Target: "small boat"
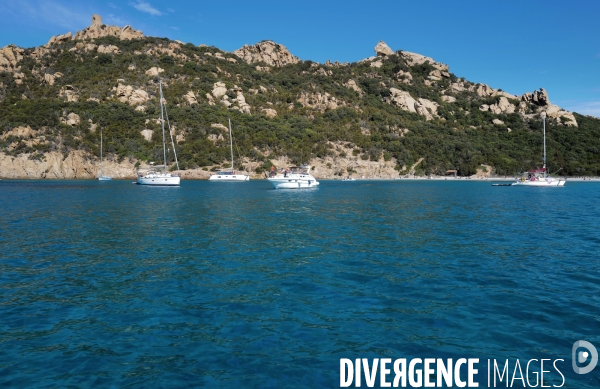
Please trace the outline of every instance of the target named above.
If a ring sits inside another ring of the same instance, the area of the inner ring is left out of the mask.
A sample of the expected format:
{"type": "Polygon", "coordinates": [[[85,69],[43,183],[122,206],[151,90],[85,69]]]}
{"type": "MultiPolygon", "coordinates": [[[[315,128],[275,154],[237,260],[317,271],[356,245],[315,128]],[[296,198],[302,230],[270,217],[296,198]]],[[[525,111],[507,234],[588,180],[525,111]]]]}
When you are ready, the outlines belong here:
{"type": "Polygon", "coordinates": [[[161,115],[162,129],[163,149],[164,165],[160,166],[151,166],[144,175],[138,170],[137,183],[141,185],[160,186],[179,186],[181,177],[176,174],[171,174],[167,172],[166,152],[165,133],[163,106],[162,84],[159,80],[160,99],[161,115]]]}
{"type": "Polygon", "coordinates": [[[99,181],[108,181],[113,179],[112,177],[104,175],[103,172],[102,165],[103,167],[103,157],[102,153],[103,143],[103,135],[101,130],[101,136],[100,155],[100,161],[101,167],[100,174],[98,178],[99,181]]]}
{"type": "Polygon", "coordinates": [[[240,182],[249,181],[249,175],[244,173],[236,173],[234,169],[234,163],[232,141],[232,136],[231,121],[229,118],[229,132],[230,140],[231,162],[231,168],[217,171],[217,172],[209,177],[209,181],[218,182],[240,182]]]}
{"type": "Polygon", "coordinates": [[[547,171],[546,162],[546,140],[545,123],[546,113],[542,112],[543,124],[543,167],[531,170],[523,174],[512,183],[511,186],[524,186],[547,187],[560,187],[565,186],[566,180],[562,178],[555,178],[550,176],[547,171]]]}
{"type": "Polygon", "coordinates": [[[310,173],[311,166],[302,166],[299,167],[295,166],[290,167],[277,174],[274,170],[267,179],[274,187],[276,189],[291,189],[312,188],[317,187],[319,183],[310,173]]]}
{"type": "Polygon", "coordinates": [[[341,181],[356,181],[356,179],[349,176],[345,178],[341,181]]]}

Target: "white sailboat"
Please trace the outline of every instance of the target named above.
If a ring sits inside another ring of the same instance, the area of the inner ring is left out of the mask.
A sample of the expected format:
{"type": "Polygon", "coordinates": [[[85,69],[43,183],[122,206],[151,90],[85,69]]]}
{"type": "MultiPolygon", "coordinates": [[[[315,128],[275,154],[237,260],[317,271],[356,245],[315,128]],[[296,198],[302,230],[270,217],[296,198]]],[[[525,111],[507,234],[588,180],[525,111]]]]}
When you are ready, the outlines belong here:
{"type": "Polygon", "coordinates": [[[542,111],[543,125],[543,167],[529,171],[518,178],[510,186],[524,186],[547,187],[560,187],[565,186],[566,180],[562,178],[555,178],[550,176],[547,171],[546,162],[546,142],[545,123],[546,113],[542,111]]]}
{"type": "Polygon", "coordinates": [[[100,161],[101,167],[100,174],[98,178],[98,180],[103,181],[108,181],[113,179],[112,177],[104,175],[103,172],[103,157],[102,153],[103,143],[103,139],[102,130],[101,132],[101,136],[100,155],[100,161]]]}
{"type": "MultiPolygon", "coordinates": [[[[163,105],[162,84],[160,80],[159,82],[161,115],[162,129],[163,149],[164,165],[160,166],[153,166],[144,174],[138,172],[137,183],[141,185],[160,186],[180,186],[180,176],[175,174],[167,173],[166,149],[163,105]]],[[[176,149],[173,147],[174,153],[176,149]]]]}
{"type": "Polygon", "coordinates": [[[229,118],[229,132],[230,140],[231,162],[231,168],[217,171],[217,172],[209,177],[209,181],[218,182],[240,182],[249,181],[249,175],[244,173],[236,173],[234,167],[234,163],[232,141],[232,136],[231,121],[229,118]]]}

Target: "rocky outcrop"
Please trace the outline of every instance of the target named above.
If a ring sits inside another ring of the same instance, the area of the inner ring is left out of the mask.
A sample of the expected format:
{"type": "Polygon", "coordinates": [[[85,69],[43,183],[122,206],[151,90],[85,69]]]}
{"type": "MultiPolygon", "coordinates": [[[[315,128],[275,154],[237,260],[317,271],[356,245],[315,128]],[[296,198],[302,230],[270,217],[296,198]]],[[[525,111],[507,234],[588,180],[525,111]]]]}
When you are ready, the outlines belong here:
{"type": "Polygon", "coordinates": [[[352,78],[345,83],[343,85],[346,87],[355,91],[361,96],[362,96],[364,92],[363,91],[356,83],[352,78]]]}
{"type": "Polygon", "coordinates": [[[419,98],[415,105],[415,109],[417,113],[423,116],[428,120],[432,120],[434,115],[437,116],[437,112],[438,104],[432,101],[423,98],[419,98]]]}
{"type": "Polygon", "coordinates": [[[551,104],[545,107],[545,111],[548,117],[555,120],[559,123],[569,126],[578,127],[578,123],[577,123],[576,119],[572,113],[562,109],[558,105],[551,104]]]}
{"type": "Polygon", "coordinates": [[[224,82],[217,82],[215,83],[214,83],[212,92],[211,92],[215,99],[219,99],[227,93],[227,88],[224,82]]]}
{"type": "Polygon", "coordinates": [[[213,105],[215,105],[214,97],[209,93],[206,93],[205,97],[207,98],[208,102],[208,104],[212,106],[213,105]]]}
{"type": "Polygon", "coordinates": [[[323,112],[328,109],[332,110],[347,104],[345,102],[340,100],[326,92],[310,92],[302,91],[297,101],[303,106],[323,112]]]}
{"type": "Polygon", "coordinates": [[[370,67],[379,68],[383,65],[383,62],[380,60],[376,60],[371,62],[370,67]]]}
{"type": "Polygon", "coordinates": [[[400,90],[395,88],[391,88],[389,97],[384,100],[390,104],[395,105],[403,110],[416,113],[415,105],[416,101],[410,94],[409,92],[400,90]]]}
{"type": "Polygon", "coordinates": [[[161,73],[165,70],[159,67],[152,67],[145,72],[145,74],[149,76],[154,77],[158,76],[161,73]]]}
{"type": "Polygon", "coordinates": [[[214,105],[216,100],[220,100],[220,103],[224,105],[228,108],[239,110],[243,113],[247,114],[251,114],[251,107],[247,103],[243,94],[242,89],[235,85],[232,89],[227,89],[225,83],[221,82],[216,82],[213,86],[212,95],[207,93],[207,97],[209,101],[209,105],[214,105]],[[235,98],[230,98],[230,94],[235,94],[235,98]]]}
{"type": "MultiPolygon", "coordinates": [[[[360,155],[353,155],[354,147],[348,147],[347,142],[329,142],[333,155],[320,158],[311,159],[308,163],[314,167],[311,171],[315,178],[319,179],[344,178],[342,177],[352,176],[356,178],[383,178],[390,179],[398,177],[398,172],[395,168],[397,163],[395,158],[386,161],[382,154],[378,160],[363,160],[360,155]],[[340,154],[345,155],[341,158],[340,154]]],[[[276,159],[270,159],[273,164],[279,169],[285,167],[290,166],[290,162],[285,157],[280,157],[276,159]]]]}
{"type": "Polygon", "coordinates": [[[52,85],[54,85],[56,79],[60,78],[64,75],[62,73],[58,72],[57,72],[53,74],[45,73],[44,76],[44,80],[47,84],[52,85]]]}
{"type": "Polygon", "coordinates": [[[73,52],[82,50],[87,53],[96,50],[98,46],[95,44],[91,43],[77,42],[75,46],[68,50],[72,52],[73,52]]]}
{"type": "Polygon", "coordinates": [[[536,112],[538,114],[545,112],[548,118],[556,120],[559,123],[569,126],[579,127],[577,121],[572,113],[562,109],[558,105],[551,104],[547,91],[543,88],[532,92],[528,92],[521,96],[522,103],[526,104],[520,107],[520,111],[524,113],[527,103],[533,104],[537,107],[536,112]]]}
{"type": "Polygon", "coordinates": [[[336,61],[332,63],[331,60],[327,60],[324,64],[325,66],[330,67],[334,67],[339,68],[347,66],[351,65],[347,62],[343,63],[341,63],[338,61],[336,61]]]}
{"type": "Polygon", "coordinates": [[[72,36],[71,32],[67,32],[69,33],[61,34],[63,35],[52,36],[50,40],[47,42],[45,46],[48,47],[55,44],[59,44],[67,42],[71,40],[72,36]]]}
{"type": "Polygon", "coordinates": [[[446,71],[442,71],[438,69],[434,69],[436,70],[431,71],[428,76],[428,79],[432,81],[439,81],[443,79],[444,78],[448,78],[450,77],[450,73],[446,71]]]}
{"type": "Polygon", "coordinates": [[[149,142],[153,139],[152,138],[154,132],[153,130],[145,129],[140,132],[141,134],[147,142],[149,142]]]}
{"type": "Polygon", "coordinates": [[[100,45],[99,47],[98,45],[97,51],[98,53],[111,54],[121,54],[121,53],[120,49],[116,46],[112,45],[100,45]]]}
{"type": "Polygon", "coordinates": [[[15,71],[14,73],[13,71],[13,78],[15,82],[15,84],[20,85],[24,82],[23,81],[26,77],[24,73],[15,71]]]}
{"type": "Polygon", "coordinates": [[[221,134],[210,134],[207,136],[207,140],[208,139],[214,143],[215,143],[218,141],[223,141],[224,139],[223,135],[221,134]]]}
{"type": "Polygon", "coordinates": [[[300,59],[292,55],[285,46],[281,45],[269,40],[266,40],[252,46],[246,45],[232,53],[237,56],[249,64],[260,62],[265,62],[268,66],[280,67],[285,65],[298,63],[300,59]]]}
{"type": "Polygon", "coordinates": [[[24,50],[12,44],[0,49],[0,72],[4,71],[8,72],[12,72],[18,69],[17,63],[22,60],[25,52],[24,50]]]}
{"type": "Polygon", "coordinates": [[[494,89],[493,89],[487,85],[483,84],[478,84],[475,91],[479,97],[485,97],[492,96],[494,92],[494,89]]]}
{"type": "Polygon", "coordinates": [[[521,100],[523,101],[532,103],[538,106],[547,106],[551,104],[547,92],[544,88],[540,88],[532,93],[528,92],[521,96],[521,100]]]}
{"type": "Polygon", "coordinates": [[[194,104],[198,104],[197,99],[193,91],[189,91],[186,95],[183,96],[184,101],[188,104],[190,105],[194,104]]]}
{"type": "Polygon", "coordinates": [[[115,26],[108,26],[102,23],[102,17],[99,15],[92,15],[92,25],[76,33],[73,38],[75,40],[86,40],[99,38],[107,36],[114,36],[122,40],[129,40],[143,37],[143,32],[134,29],[130,26],[126,26],[122,28],[115,26]]]}
{"type": "Polygon", "coordinates": [[[132,106],[137,106],[143,104],[149,100],[150,98],[147,92],[143,90],[139,89],[135,90],[132,86],[119,83],[117,87],[112,89],[116,91],[116,96],[119,101],[123,103],[127,103],[132,106]]]}
{"type": "Polygon", "coordinates": [[[492,166],[483,164],[476,168],[476,174],[469,176],[472,178],[476,178],[480,179],[492,177],[494,174],[494,169],[492,166]]]}
{"type": "Polygon", "coordinates": [[[419,65],[428,62],[435,68],[441,71],[448,71],[449,69],[448,65],[438,62],[433,59],[429,57],[424,56],[420,54],[404,51],[402,51],[401,54],[402,58],[406,61],[409,66],[419,65]]]}
{"type": "Polygon", "coordinates": [[[71,113],[63,115],[59,120],[61,123],[66,125],[73,126],[79,125],[81,122],[80,116],[78,114],[71,112],[71,113]]]}
{"type": "Polygon", "coordinates": [[[58,98],[65,98],[67,102],[78,102],[79,100],[79,94],[73,85],[66,85],[60,89],[58,98]]]}
{"type": "MultiPolygon", "coordinates": [[[[247,104],[244,96],[241,90],[237,90],[239,91],[236,91],[236,95],[235,102],[237,103],[237,110],[238,109],[243,113],[247,114],[251,114],[251,108],[249,104],[247,104]]],[[[234,105],[233,109],[236,109],[234,105]]]]}
{"type": "Polygon", "coordinates": [[[495,114],[501,114],[503,113],[510,114],[515,112],[516,108],[512,103],[510,103],[506,97],[503,96],[499,98],[498,103],[490,105],[484,104],[479,108],[482,111],[489,111],[495,114]]]}
{"type": "Polygon", "coordinates": [[[261,111],[262,112],[268,117],[271,118],[273,118],[277,116],[277,112],[275,109],[269,108],[262,108],[261,111]]]}
{"type": "Polygon", "coordinates": [[[396,75],[398,81],[408,85],[412,84],[413,77],[411,73],[406,71],[401,70],[397,72],[396,75]]]}
{"type": "Polygon", "coordinates": [[[137,89],[132,92],[127,101],[129,105],[133,106],[137,106],[138,105],[143,104],[150,99],[150,98],[147,92],[143,90],[139,89],[137,89]]]}
{"type": "Polygon", "coordinates": [[[385,56],[394,54],[393,50],[383,41],[380,41],[375,47],[374,49],[377,56],[381,56],[385,57],[385,56]]]}
{"type": "MultiPolygon", "coordinates": [[[[71,152],[65,157],[62,152],[46,152],[42,160],[31,158],[29,154],[21,154],[16,156],[8,155],[0,152],[0,174],[2,178],[21,179],[90,179],[96,178],[99,174],[100,168],[100,164],[98,160],[93,158],[81,150],[76,150],[71,152]]],[[[106,158],[102,164],[102,172],[115,178],[135,178],[135,161],[130,161],[126,159],[121,162],[113,161],[106,158]]]]}
{"type": "Polygon", "coordinates": [[[2,135],[1,134],[0,139],[5,139],[12,136],[13,137],[17,137],[21,138],[26,139],[34,138],[38,133],[39,132],[34,130],[29,126],[20,126],[13,128],[13,129],[6,132],[2,135]]]}
{"type": "Polygon", "coordinates": [[[211,123],[211,128],[216,128],[221,130],[225,132],[227,132],[229,131],[228,127],[220,123],[211,123]]]}
{"type": "Polygon", "coordinates": [[[431,120],[437,113],[438,104],[432,101],[426,99],[420,98],[417,100],[412,97],[409,92],[400,90],[395,88],[390,88],[390,96],[383,100],[389,104],[394,105],[403,110],[416,113],[423,116],[428,120],[431,120]]]}

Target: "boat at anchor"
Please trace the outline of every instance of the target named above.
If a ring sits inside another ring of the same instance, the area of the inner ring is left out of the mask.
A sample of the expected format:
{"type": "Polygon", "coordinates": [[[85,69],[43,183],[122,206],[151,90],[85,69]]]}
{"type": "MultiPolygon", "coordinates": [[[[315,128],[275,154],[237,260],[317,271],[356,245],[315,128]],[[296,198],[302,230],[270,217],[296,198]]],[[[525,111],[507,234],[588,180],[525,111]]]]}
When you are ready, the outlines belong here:
{"type": "Polygon", "coordinates": [[[310,174],[311,166],[292,166],[279,173],[272,171],[267,180],[273,185],[275,189],[293,189],[312,188],[317,187],[320,183],[310,174]]]}
{"type": "Polygon", "coordinates": [[[248,174],[236,172],[234,168],[233,147],[232,136],[231,121],[229,118],[229,132],[230,140],[231,162],[231,169],[226,169],[217,171],[217,172],[209,177],[209,181],[218,182],[242,182],[249,181],[250,178],[248,174]]]}
{"type": "Polygon", "coordinates": [[[160,99],[161,115],[162,129],[163,149],[164,165],[158,166],[151,166],[145,174],[138,171],[137,178],[137,184],[153,186],[179,186],[181,177],[176,174],[172,174],[167,172],[165,133],[163,106],[162,84],[159,80],[160,99]]]}
{"type": "Polygon", "coordinates": [[[565,185],[567,179],[561,178],[556,178],[549,175],[547,171],[546,160],[546,138],[545,123],[546,113],[542,111],[543,127],[543,167],[531,170],[523,174],[514,182],[509,186],[524,186],[547,187],[561,187],[565,185]]]}

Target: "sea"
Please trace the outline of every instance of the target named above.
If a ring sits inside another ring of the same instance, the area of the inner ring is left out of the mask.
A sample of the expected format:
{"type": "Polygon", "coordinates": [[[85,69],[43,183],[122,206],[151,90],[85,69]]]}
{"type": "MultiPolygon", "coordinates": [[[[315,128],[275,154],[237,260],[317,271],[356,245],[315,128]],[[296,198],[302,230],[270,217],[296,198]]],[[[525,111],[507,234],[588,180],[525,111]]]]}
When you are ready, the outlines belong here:
{"type": "MultiPolygon", "coordinates": [[[[488,387],[488,362],[508,365],[508,374],[513,378],[517,362],[532,384],[544,369],[544,385],[568,388],[595,388],[600,386],[600,365],[587,375],[574,373],[572,346],[582,339],[600,348],[600,183],[568,182],[564,188],[494,187],[486,181],[322,181],[319,188],[303,190],[275,190],[265,180],[234,184],[183,180],[180,187],[151,187],[132,185],[131,181],[4,181],[0,181],[0,387],[31,388],[169,388],[192,387],[227,388],[340,388],[340,359],[373,359],[478,358],[478,387],[488,387]],[[539,361],[550,360],[542,369],[539,361]]],[[[511,387],[529,387],[517,378],[511,387]]]]}

